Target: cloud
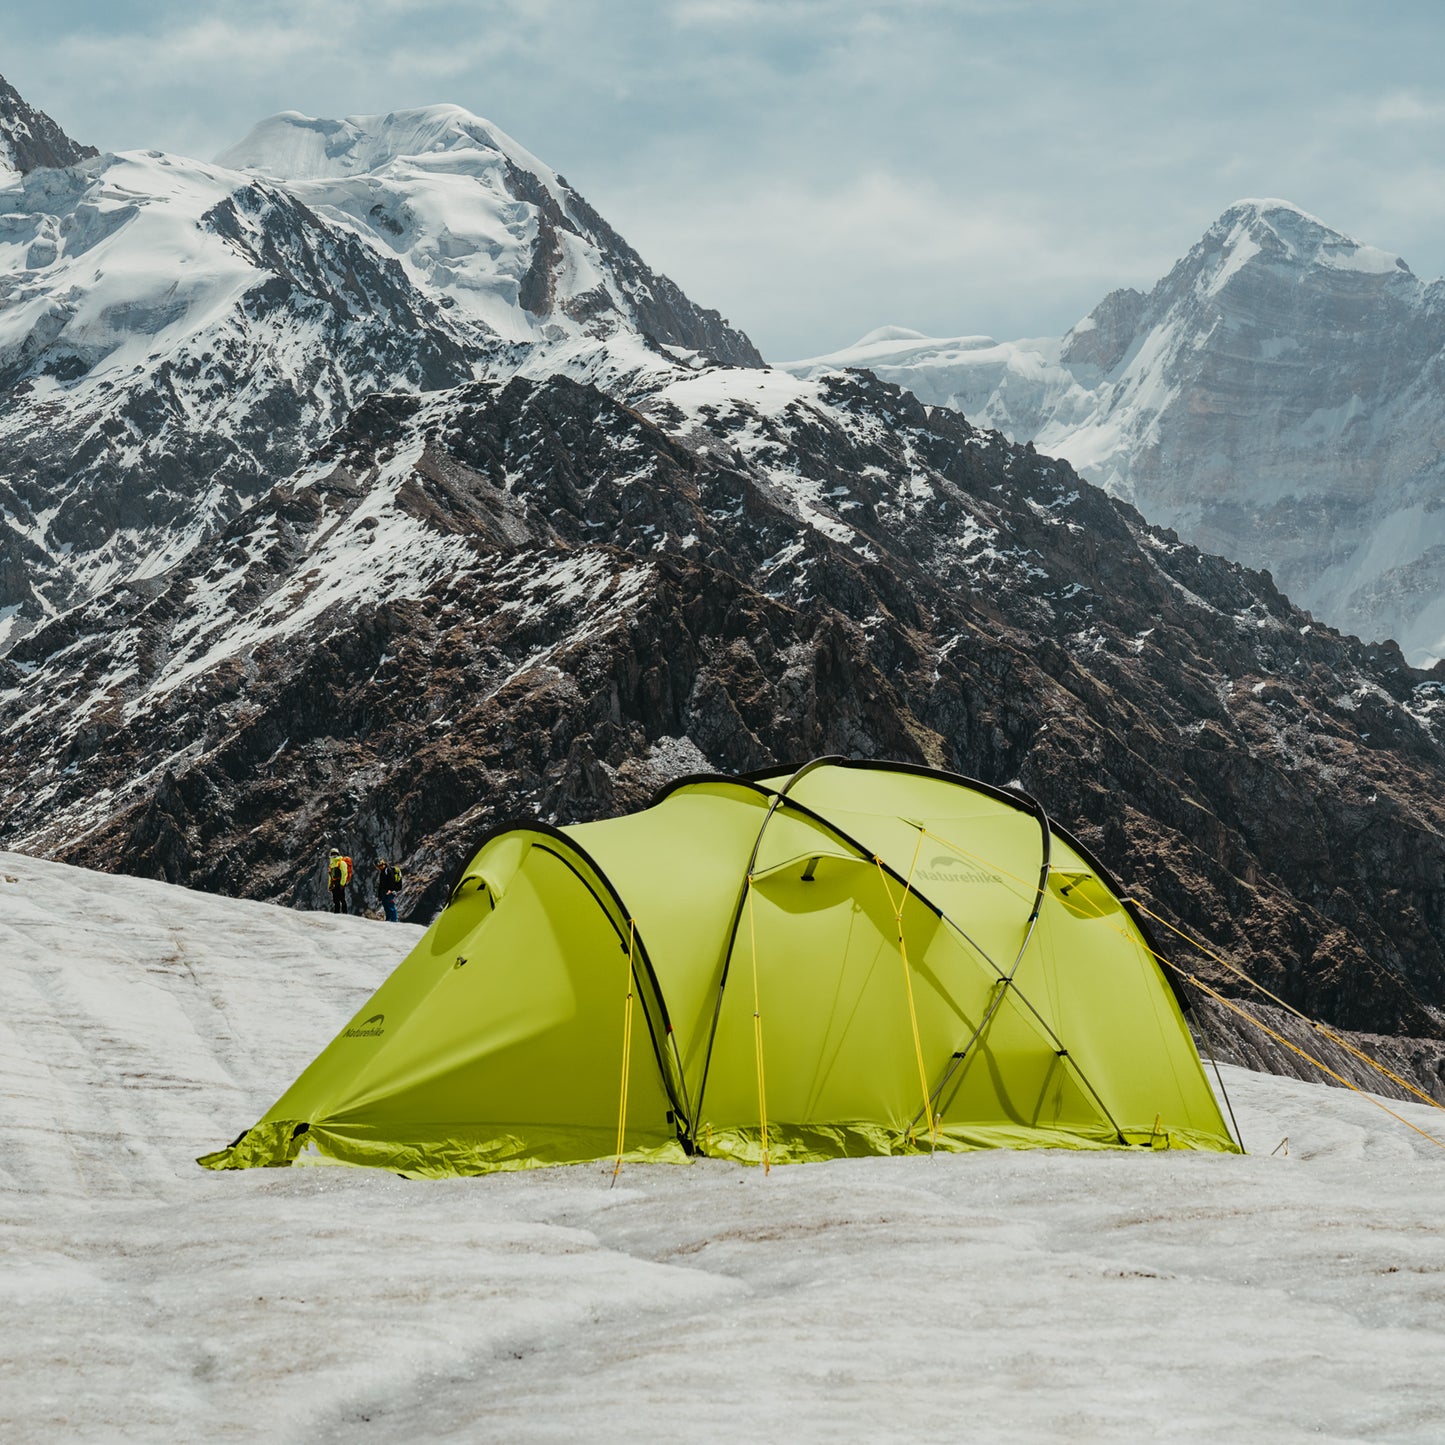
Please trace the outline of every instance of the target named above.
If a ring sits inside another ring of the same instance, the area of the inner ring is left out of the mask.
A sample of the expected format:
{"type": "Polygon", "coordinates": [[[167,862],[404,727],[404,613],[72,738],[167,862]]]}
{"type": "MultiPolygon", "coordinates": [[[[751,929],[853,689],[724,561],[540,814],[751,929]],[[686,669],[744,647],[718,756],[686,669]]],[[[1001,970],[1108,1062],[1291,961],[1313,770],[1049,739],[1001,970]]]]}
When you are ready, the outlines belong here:
{"type": "Polygon", "coordinates": [[[1150,285],[1240,194],[1282,195],[1360,238],[1407,256],[1424,276],[1445,270],[1438,134],[1445,107],[1436,70],[1445,35],[1445,8],[1411,5],[1365,15],[1339,0],[1216,0],[1209,8],[1128,0],[1097,7],[1064,0],[264,0],[195,6],[178,0],[112,0],[76,24],[73,6],[30,6],[6,30],[6,77],[80,139],[108,148],[147,146],[212,156],[278,109],[332,116],[452,100],[490,119],[567,176],[650,261],[745,328],[774,356],[824,351],[889,320],[927,331],[1057,335],[1116,285],[1150,285]]]}
{"type": "Polygon", "coordinates": [[[1381,98],[1374,108],[1374,118],[1379,124],[1396,125],[1436,124],[1445,119],[1445,102],[1425,99],[1413,91],[1395,91],[1381,98]]]}

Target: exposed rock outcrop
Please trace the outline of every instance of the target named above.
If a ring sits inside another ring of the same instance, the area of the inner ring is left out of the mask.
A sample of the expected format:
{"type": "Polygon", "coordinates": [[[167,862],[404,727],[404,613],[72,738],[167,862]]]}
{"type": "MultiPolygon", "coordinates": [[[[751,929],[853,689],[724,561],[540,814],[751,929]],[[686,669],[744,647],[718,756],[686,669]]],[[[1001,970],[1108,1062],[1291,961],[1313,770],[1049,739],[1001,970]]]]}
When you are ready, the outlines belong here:
{"type": "Polygon", "coordinates": [[[0,180],[7,170],[24,175],[41,168],[67,167],[98,155],[97,149],[74,142],[51,117],[31,106],[0,75],[0,180]]]}

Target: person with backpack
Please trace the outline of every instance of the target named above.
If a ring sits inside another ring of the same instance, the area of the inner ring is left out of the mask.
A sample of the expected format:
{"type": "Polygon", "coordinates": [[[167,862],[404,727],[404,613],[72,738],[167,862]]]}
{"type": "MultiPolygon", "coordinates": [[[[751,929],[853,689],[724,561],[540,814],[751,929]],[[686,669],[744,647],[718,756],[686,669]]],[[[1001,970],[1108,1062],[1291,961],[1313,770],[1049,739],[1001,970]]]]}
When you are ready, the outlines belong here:
{"type": "Polygon", "coordinates": [[[329,853],[328,866],[328,885],[332,900],[332,913],[347,914],[346,890],[352,878],[352,861],[350,857],[342,854],[337,848],[332,848],[329,853]]]}
{"type": "Polygon", "coordinates": [[[402,882],[402,870],[397,866],[389,863],[384,859],[377,859],[375,863],[377,892],[387,922],[399,922],[396,899],[397,894],[402,882]]]}

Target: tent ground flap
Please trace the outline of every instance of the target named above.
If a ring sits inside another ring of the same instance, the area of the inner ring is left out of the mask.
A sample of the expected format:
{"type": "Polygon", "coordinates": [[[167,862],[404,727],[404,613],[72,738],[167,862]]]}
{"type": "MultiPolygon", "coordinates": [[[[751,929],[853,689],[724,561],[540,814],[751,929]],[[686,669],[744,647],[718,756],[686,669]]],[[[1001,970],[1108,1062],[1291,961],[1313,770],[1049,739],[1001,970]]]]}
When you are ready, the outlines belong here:
{"type": "MultiPolygon", "coordinates": [[[[404,1141],[372,1128],[314,1126],[295,1136],[295,1121],[275,1121],[255,1128],[229,1149],[203,1157],[196,1162],[210,1169],[272,1167],[325,1162],[379,1168],[417,1178],[458,1177],[615,1159],[616,1130],[561,1126],[495,1125],[469,1129],[451,1125],[409,1127],[404,1141]]],[[[627,1162],[686,1163],[687,1155],[675,1137],[641,1135],[629,1139],[622,1158],[627,1162]]]]}

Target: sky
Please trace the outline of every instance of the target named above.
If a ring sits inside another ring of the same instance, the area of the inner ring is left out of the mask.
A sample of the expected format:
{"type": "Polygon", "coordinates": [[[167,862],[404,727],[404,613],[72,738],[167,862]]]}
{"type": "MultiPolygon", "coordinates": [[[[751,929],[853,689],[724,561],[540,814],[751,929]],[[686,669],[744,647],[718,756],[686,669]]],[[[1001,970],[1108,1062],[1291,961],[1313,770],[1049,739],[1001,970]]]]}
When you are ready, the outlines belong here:
{"type": "Polygon", "coordinates": [[[1388,7],[1328,0],[760,0],[106,0],[0,0],[0,74],[77,139],[110,150],[152,147],[209,159],[279,109],[329,117],[452,101],[492,121],[564,175],[655,268],[747,331],[771,361],[830,352],[887,323],[937,335],[987,333],[1003,340],[1061,334],[1117,286],[1150,287],[1235,199],[1283,197],[1354,237],[1399,254],[1424,278],[1445,274],[1445,7],[1436,0],[1396,0],[1388,7]]]}

